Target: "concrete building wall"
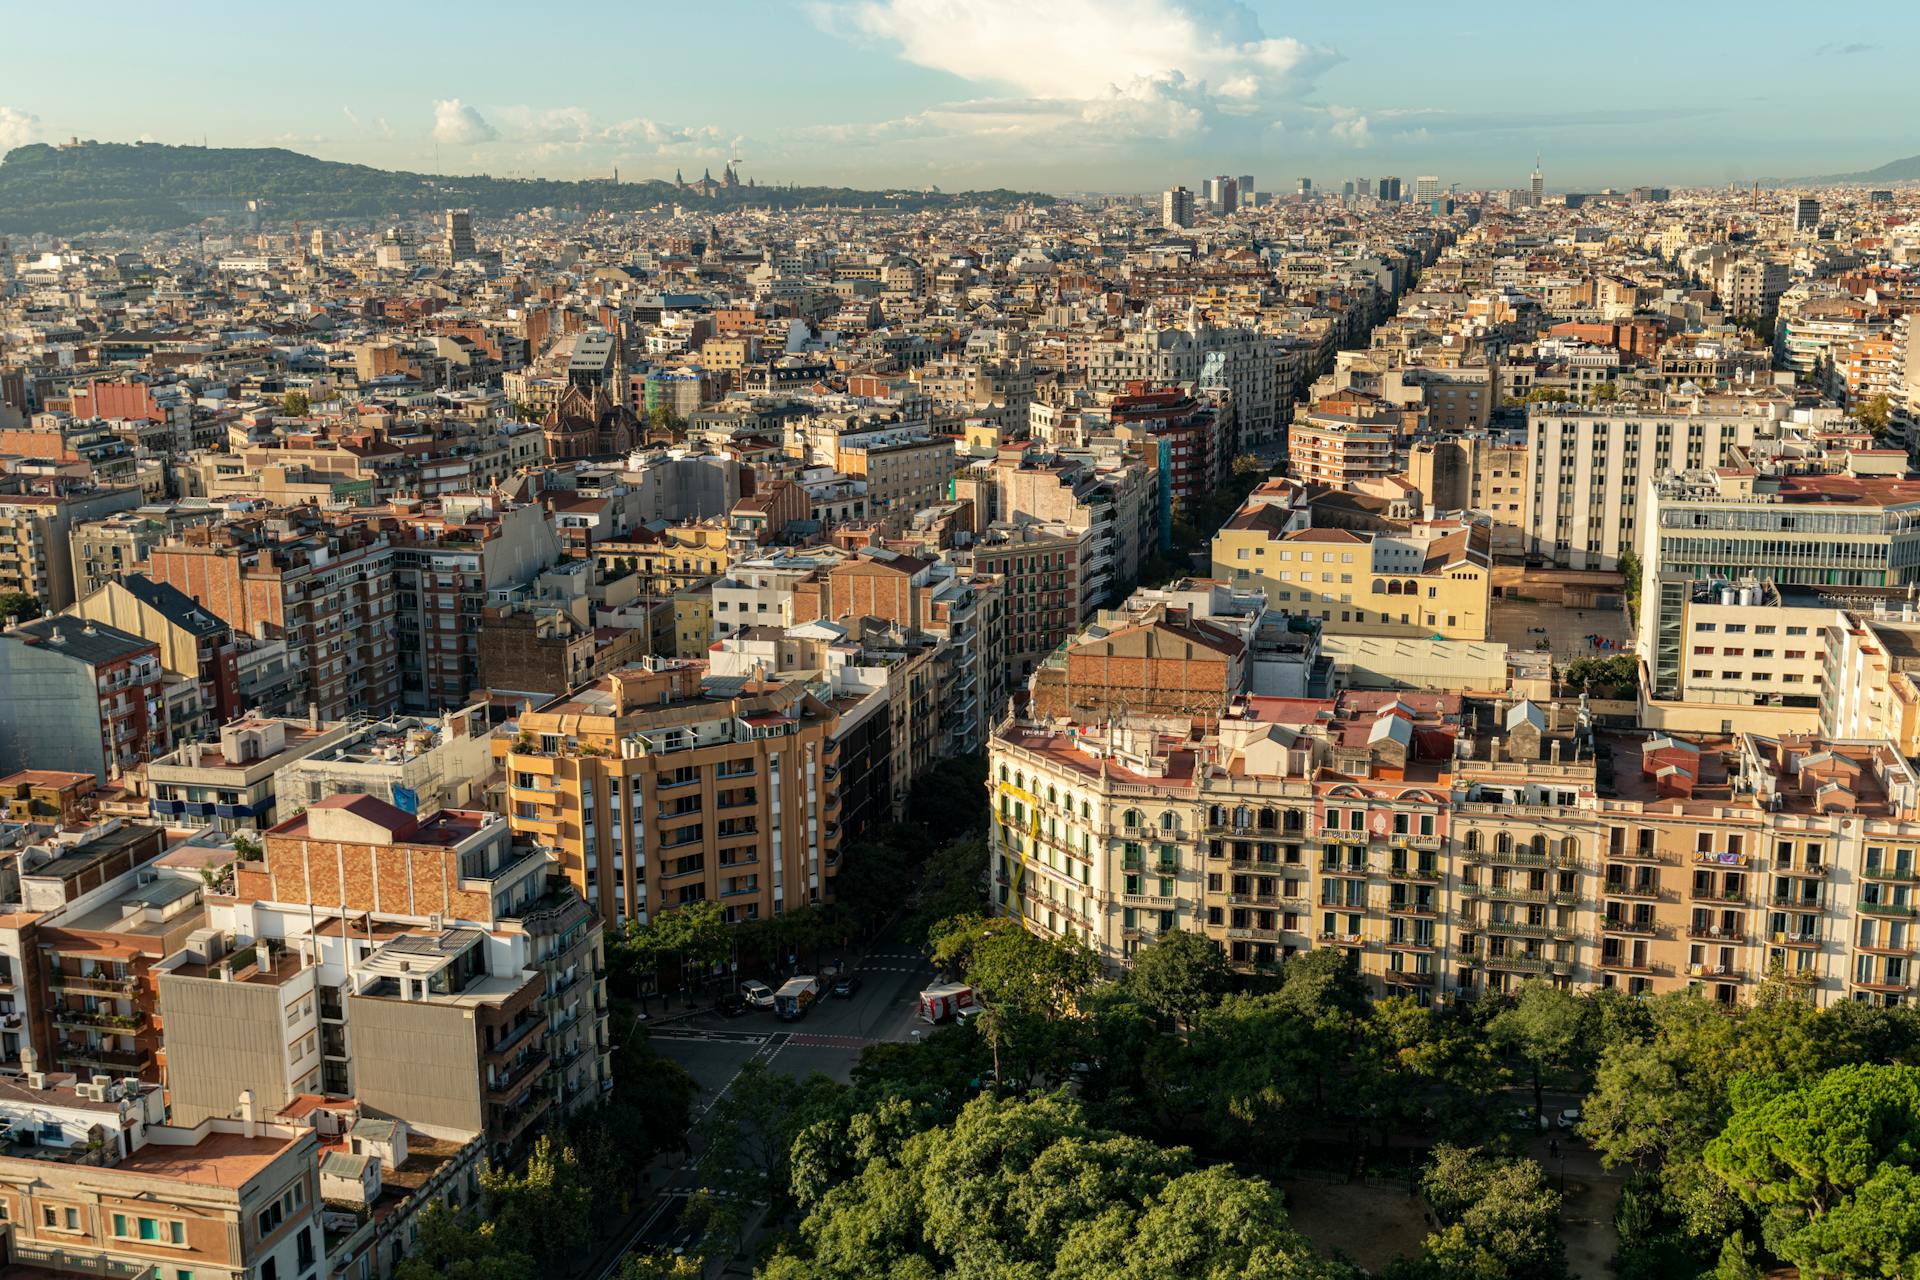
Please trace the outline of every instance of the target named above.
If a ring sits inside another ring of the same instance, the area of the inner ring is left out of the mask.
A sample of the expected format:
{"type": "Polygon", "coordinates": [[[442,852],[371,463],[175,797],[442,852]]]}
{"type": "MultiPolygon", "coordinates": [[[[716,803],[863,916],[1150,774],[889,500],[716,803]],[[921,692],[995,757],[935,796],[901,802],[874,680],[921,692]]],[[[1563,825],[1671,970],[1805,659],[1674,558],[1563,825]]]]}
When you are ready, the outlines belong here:
{"type": "Polygon", "coordinates": [[[103,745],[98,692],[87,666],[36,646],[0,641],[0,764],[0,772],[9,773],[26,768],[88,773],[104,780],[107,766],[103,745]]]}
{"type": "Polygon", "coordinates": [[[241,1091],[253,1090],[259,1115],[273,1116],[291,1098],[285,1074],[286,1044],[281,990],[278,986],[163,974],[159,980],[161,1014],[165,1021],[168,1093],[173,1124],[192,1125],[209,1116],[231,1116],[241,1091]]]}
{"type": "Polygon", "coordinates": [[[431,1137],[461,1141],[484,1128],[474,1011],[458,1005],[350,995],[347,1010],[353,1036],[353,1085],[356,1098],[373,1114],[401,1118],[431,1137]]]}

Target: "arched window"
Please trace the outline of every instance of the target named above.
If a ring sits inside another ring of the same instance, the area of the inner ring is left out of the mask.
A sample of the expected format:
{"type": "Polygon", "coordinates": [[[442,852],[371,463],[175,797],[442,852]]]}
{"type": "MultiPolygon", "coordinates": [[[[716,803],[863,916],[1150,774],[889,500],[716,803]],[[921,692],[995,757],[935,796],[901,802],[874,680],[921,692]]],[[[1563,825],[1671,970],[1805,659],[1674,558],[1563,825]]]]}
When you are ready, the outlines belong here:
{"type": "Polygon", "coordinates": [[[1057,789],[1050,784],[1047,790],[1047,800],[1050,805],[1058,803],[1057,794],[1057,789]]]}
{"type": "Polygon", "coordinates": [[[1258,818],[1258,826],[1261,831],[1271,832],[1277,828],[1278,820],[1277,811],[1271,808],[1264,808],[1259,811],[1258,818]]]}
{"type": "Polygon", "coordinates": [[[1396,580],[1388,582],[1386,586],[1386,594],[1390,596],[1396,596],[1400,594],[1400,583],[1396,580]]]}
{"type": "Polygon", "coordinates": [[[1009,771],[1006,765],[1002,764],[999,769],[999,778],[1002,783],[1008,782],[1010,776],[1009,771]]]}
{"type": "Polygon", "coordinates": [[[1549,843],[1548,838],[1543,834],[1536,834],[1533,838],[1531,844],[1534,855],[1543,859],[1548,855],[1549,843]]]}
{"type": "Polygon", "coordinates": [[[1403,583],[1402,595],[1414,596],[1418,594],[1418,584],[1414,581],[1408,580],[1403,583]]]}
{"type": "Polygon", "coordinates": [[[1495,852],[1502,854],[1512,853],[1513,843],[1511,834],[1504,831],[1496,833],[1495,844],[1495,852]]]}
{"type": "Polygon", "coordinates": [[[1388,589],[1382,579],[1374,579],[1372,585],[1372,590],[1374,594],[1382,594],[1388,589]]]}
{"type": "Polygon", "coordinates": [[[1482,846],[1482,835],[1478,829],[1470,829],[1466,832],[1465,841],[1465,848],[1470,852],[1478,852],[1482,846]]]}
{"type": "Polygon", "coordinates": [[[1138,810],[1128,809],[1122,815],[1123,826],[1129,829],[1138,828],[1141,824],[1141,815],[1138,810]]]}
{"type": "Polygon", "coordinates": [[[1561,839],[1561,852],[1563,857],[1570,862],[1577,860],[1579,849],[1579,843],[1576,837],[1568,836],[1561,839]]]}
{"type": "Polygon", "coordinates": [[[1022,771],[1016,771],[1014,777],[1014,785],[1018,788],[1024,790],[1026,786],[1026,780],[1022,771]]]}
{"type": "Polygon", "coordinates": [[[1177,829],[1177,817],[1172,811],[1165,811],[1160,815],[1159,824],[1162,831],[1173,831],[1177,829]]]}

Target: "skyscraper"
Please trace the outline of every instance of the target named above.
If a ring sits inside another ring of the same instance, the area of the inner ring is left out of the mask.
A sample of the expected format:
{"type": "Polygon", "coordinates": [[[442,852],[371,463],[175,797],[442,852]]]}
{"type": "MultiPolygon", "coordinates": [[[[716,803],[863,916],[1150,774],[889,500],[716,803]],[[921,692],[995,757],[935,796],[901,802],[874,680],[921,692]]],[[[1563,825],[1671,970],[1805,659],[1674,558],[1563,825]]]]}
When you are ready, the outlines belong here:
{"type": "Polygon", "coordinates": [[[1298,179],[1298,193],[1303,199],[1312,196],[1313,186],[1311,177],[1302,177],[1298,179]]]}
{"type": "Polygon", "coordinates": [[[1429,205],[1440,193],[1440,178],[1436,175],[1424,175],[1416,177],[1414,191],[1414,200],[1416,204],[1429,205]]]}
{"type": "Polygon", "coordinates": [[[1799,232],[1809,232],[1817,228],[1821,215],[1821,206],[1816,198],[1809,196],[1801,196],[1796,199],[1794,210],[1794,231],[1799,232]]]}
{"type": "Polygon", "coordinates": [[[449,262],[456,263],[469,260],[477,256],[469,211],[464,209],[447,209],[444,216],[446,245],[449,262]]]}
{"type": "Polygon", "coordinates": [[[1204,187],[1204,196],[1208,204],[1217,212],[1223,215],[1232,213],[1238,206],[1238,182],[1226,174],[1206,179],[1204,187]]]}
{"type": "Polygon", "coordinates": [[[1530,206],[1534,208],[1540,208],[1543,202],[1543,177],[1540,165],[1540,158],[1537,152],[1536,157],[1536,164],[1532,172],[1530,181],[1529,200],[1530,206]]]}
{"type": "Polygon", "coordinates": [[[1383,177],[1377,184],[1377,199],[1397,203],[1402,200],[1401,181],[1398,177],[1383,177]]]}
{"type": "Polygon", "coordinates": [[[1193,194],[1182,185],[1177,185],[1163,193],[1161,205],[1161,221],[1163,226],[1184,228],[1193,225],[1193,194]]]}
{"type": "Polygon", "coordinates": [[[1242,207],[1251,207],[1256,203],[1255,198],[1256,185],[1254,176],[1250,174],[1242,174],[1237,178],[1238,196],[1239,202],[1242,207]]]}

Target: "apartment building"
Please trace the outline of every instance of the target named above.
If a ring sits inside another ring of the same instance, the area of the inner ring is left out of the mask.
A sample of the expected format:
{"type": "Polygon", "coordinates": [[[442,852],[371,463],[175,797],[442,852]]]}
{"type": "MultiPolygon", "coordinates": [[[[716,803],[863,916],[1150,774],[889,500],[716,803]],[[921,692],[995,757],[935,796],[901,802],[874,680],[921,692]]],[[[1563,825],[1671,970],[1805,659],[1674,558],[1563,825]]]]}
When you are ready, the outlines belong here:
{"type": "Polygon", "coordinates": [[[394,599],[401,708],[411,711],[434,711],[465,703],[482,685],[479,636],[483,611],[505,593],[524,586],[561,559],[561,545],[544,511],[536,505],[505,505],[486,495],[449,496],[429,508],[395,507],[392,520],[394,599]]]}
{"type": "Polygon", "coordinates": [[[492,763],[487,705],[478,703],[436,716],[404,716],[347,726],[339,734],[329,734],[315,747],[282,760],[270,779],[279,816],[286,817],[327,797],[343,794],[369,794],[413,815],[431,814],[441,810],[478,807],[492,763]]]}
{"type": "Polygon", "coordinates": [[[1411,636],[1483,641],[1488,635],[1491,592],[1491,542],[1489,525],[1460,519],[1409,522],[1393,533],[1302,527],[1299,514],[1258,494],[1218,531],[1211,542],[1212,576],[1239,589],[1260,590],[1278,612],[1318,620],[1330,634],[1411,636]]]}
{"type": "Polygon", "coordinates": [[[192,686],[180,700],[193,714],[168,726],[170,742],[204,737],[210,729],[237,715],[241,708],[238,667],[238,647],[231,627],[179,590],[132,572],[90,591],[71,607],[71,614],[153,641],[170,682],[192,686]]]}
{"type": "Polygon", "coordinates": [[[275,1277],[290,1280],[314,1274],[326,1257],[317,1137],[312,1130],[261,1122],[239,1097],[240,1118],[208,1118],[194,1125],[166,1124],[159,1088],[32,1071],[13,1081],[0,1081],[0,1117],[8,1126],[0,1151],[0,1246],[10,1266],[36,1269],[33,1273],[228,1279],[275,1277]]]}
{"type": "Polygon", "coordinates": [[[563,871],[590,904],[612,925],[702,899],[719,901],[731,920],[766,918],[827,897],[842,847],[833,713],[799,684],[728,677],[707,681],[703,664],[657,660],[611,673],[512,721],[511,736],[495,739],[507,774],[507,817],[516,833],[556,851],[563,871]]]}
{"type": "Polygon", "coordinates": [[[285,811],[278,806],[277,780],[283,771],[305,756],[345,739],[353,731],[348,724],[248,716],[221,725],[216,743],[190,741],[149,762],[146,771],[146,789],[152,814],[163,821],[201,823],[225,831],[265,829],[274,825],[285,811]]]}
{"type": "Polygon", "coordinates": [[[1642,575],[1639,642],[1648,668],[1648,692],[1654,699],[1678,700],[1690,658],[1728,655],[1693,655],[1685,617],[1699,582],[1768,580],[1780,587],[1867,588],[1904,586],[1920,579],[1920,482],[1884,477],[1772,469],[1762,472],[1749,468],[1666,476],[1648,486],[1647,521],[1639,539],[1642,575]]]}
{"type": "Polygon", "coordinates": [[[388,534],[345,519],[337,521],[303,510],[185,530],[178,538],[149,551],[149,578],[180,590],[236,629],[260,639],[286,641],[293,667],[304,672],[306,698],[325,720],[339,720],[356,713],[382,715],[395,711],[400,697],[393,544],[388,534]]]}
{"type": "Polygon", "coordinates": [[[1091,529],[1020,522],[992,524],[956,562],[977,574],[994,575],[1004,580],[1005,633],[1009,642],[1002,655],[1008,687],[1023,679],[1087,620],[1107,597],[1113,584],[1111,555],[1093,556],[1091,529]]]}
{"type": "Polygon", "coordinates": [[[1736,450],[1748,450],[1757,438],[1777,433],[1776,420],[1756,413],[1654,413],[1638,410],[1579,409],[1562,406],[1530,412],[1527,441],[1527,469],[1522,516],[1528,551],[1568,568],[1613,569],[1623,552],[1637,548],[1646,527],[1645,496],[1648,482],[1670,471],[1708,471],[1734,464],[1736,450]]]}
{"type": "Polygon", "coordinates": [[[876,514],[898,511],[910,512],[944,501],[955,462],[955,445],[950,437],[917,437],[839,445],[834,465],[848,477],[865,481],[867,510],[876,514]]]}
{"type": "Polygon", "coordinates": [[[610,1084],[602,932],[571,887],[553,880],[545,853],[513,842],[505,819],[476,811],[447,809],[419,819],[369,795],[329,796],[266,833],[264,863],[240,867],[231,900],[216,904],[206,928],[169,953],[156,971],[175,1115],[221,1114],[223,1097],[242,1088],[276,1110],[305,1092],[352,1096],[373,1114],[393,1117],[434,1138],[457,1141],[482,1133],[496,1153],[512,1149],[545,1115],[595,1099],[610,1084]]]}
{"type": "Polygon", "coordinates": [[[65,609],[77,596],[69,534],[75,526],[139,506],[145,499],[139,487],[97,488],[58,478],[12,478],[0,483],[0,592],[19,592],[37,599],[46,613],[65,609]]]}
{"type": "Polygon", "coordinates": [[[9,771],[31,767],[91,773],[104,782],[167,750],[168,723],[163,694],[165,677],[156,643],[84,618],[58,616],[15,625],[0,635],[0,685],[7,693],[0,701],[0,767],[9,771]]]}
{"type": "Polygon", "coordinates": [[[1398,444],[1401,434],[1399,421],[1384,422],[1354,414],[1344,414],[1318,406],[1313,412],[1297,416],[1288,429],[1288,463],[1290,475],[1335,489],[1348,490],[1397,475],[1402,469],[1398,444]]]}

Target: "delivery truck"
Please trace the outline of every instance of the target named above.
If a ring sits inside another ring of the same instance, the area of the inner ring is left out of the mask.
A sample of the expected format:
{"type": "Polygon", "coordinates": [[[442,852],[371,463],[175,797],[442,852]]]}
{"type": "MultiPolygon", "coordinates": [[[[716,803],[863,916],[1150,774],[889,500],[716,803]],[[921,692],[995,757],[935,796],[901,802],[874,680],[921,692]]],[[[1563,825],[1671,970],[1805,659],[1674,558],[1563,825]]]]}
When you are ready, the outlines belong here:
{"type": "Polygon", "coordinates": [[[974,990],[964,983],[948,982],[936,984],[922,991],[919,996],[921,1017],[927,1022],[937,1024],[975,1007],[974,990]]]}
{"type": "Polygon", "coordinates": [[[795,976],[783,984],[774,995],[774,1012],[780,1020],[797,1020],[805,1014],[819,994],[819,983],[813,975],[795,976]]]}

